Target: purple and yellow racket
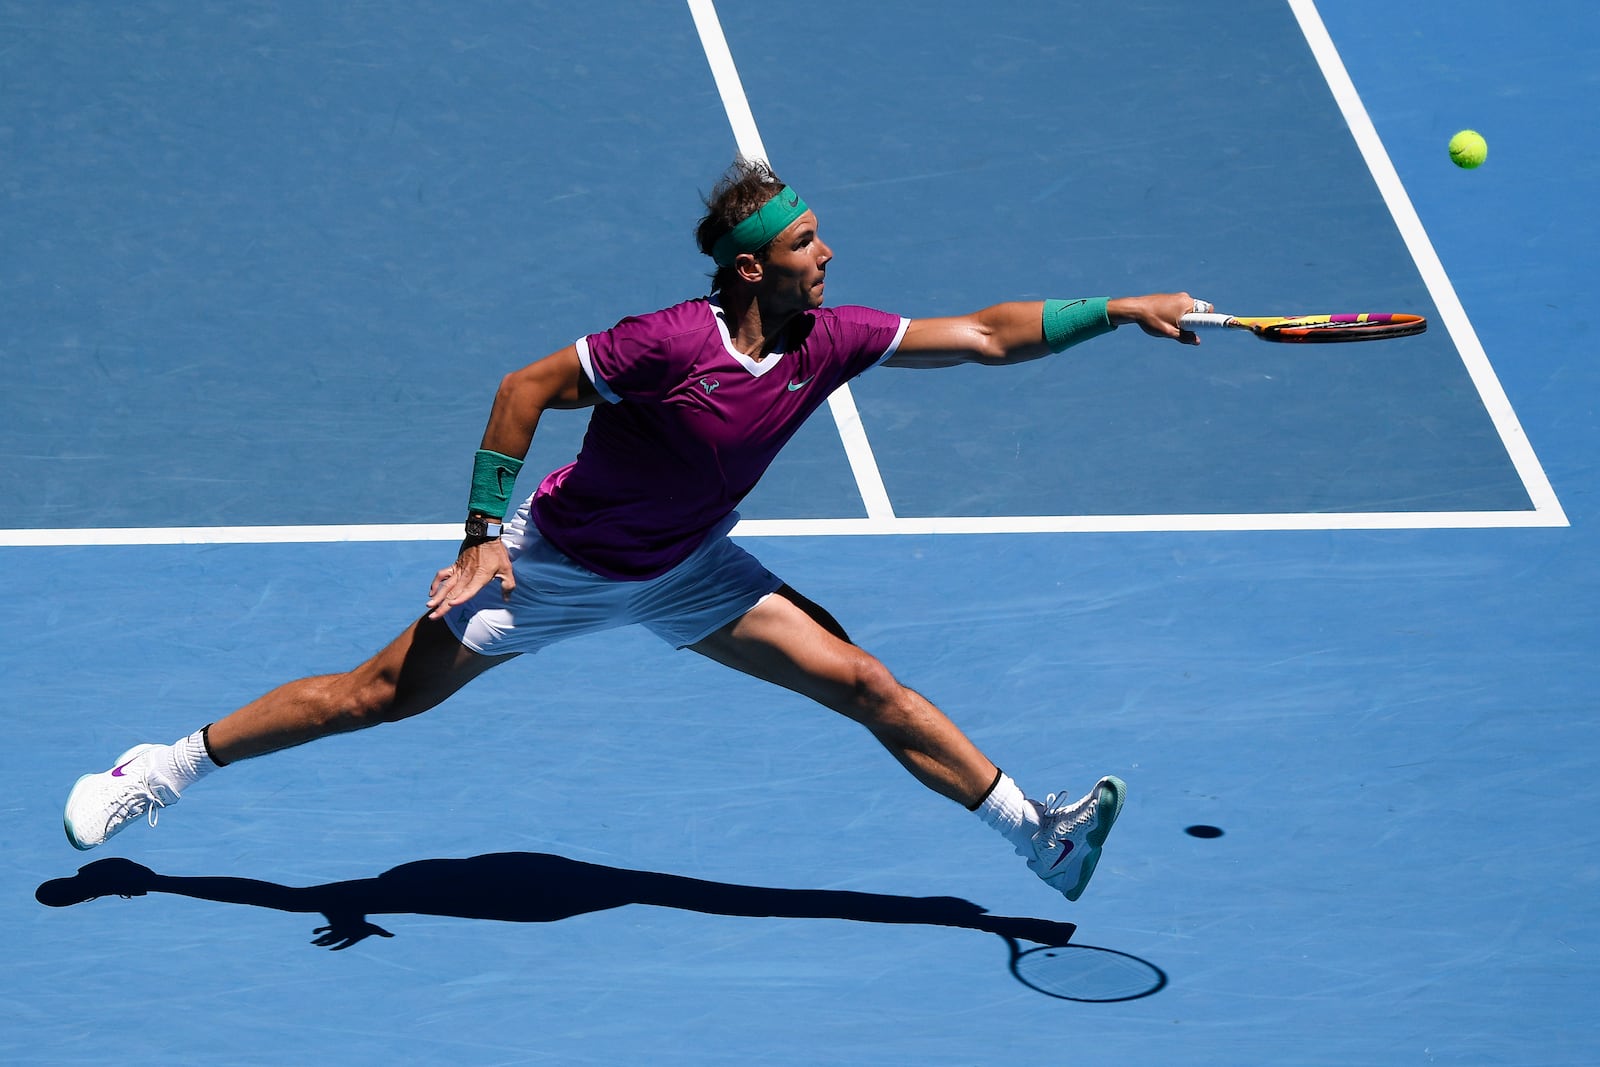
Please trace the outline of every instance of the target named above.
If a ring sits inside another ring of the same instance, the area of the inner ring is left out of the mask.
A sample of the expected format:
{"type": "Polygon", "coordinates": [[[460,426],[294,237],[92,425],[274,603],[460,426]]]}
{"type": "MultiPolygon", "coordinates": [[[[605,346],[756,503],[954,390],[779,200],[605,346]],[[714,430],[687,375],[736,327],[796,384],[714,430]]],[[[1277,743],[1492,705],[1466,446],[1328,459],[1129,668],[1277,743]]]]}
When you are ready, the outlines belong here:
{"type": "Polygon", "coordinates": [[[1184,315],[1179,322],[1184,330],[1215,328],[1247,330],[1261,340],[1282,343],[1332,343],[1383,340],[1424,333],[1428,325],[1424,316],[1400,313],[1362,313],[1280,316],[1236,316],[1211,312],[1206,304],[1207,310],[1184,315]]]}

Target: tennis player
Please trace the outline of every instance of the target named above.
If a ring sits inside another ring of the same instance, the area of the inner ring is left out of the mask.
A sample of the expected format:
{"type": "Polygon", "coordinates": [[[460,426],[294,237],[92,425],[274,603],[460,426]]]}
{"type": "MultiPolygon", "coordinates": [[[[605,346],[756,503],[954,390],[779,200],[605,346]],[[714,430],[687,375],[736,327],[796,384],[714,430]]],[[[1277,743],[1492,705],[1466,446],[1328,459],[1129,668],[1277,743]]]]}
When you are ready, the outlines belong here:
{"type": "Polygon", "coordinates": [[[898,681],[883,663],[851,642],[833,617],[789,587],[729,537],[740,503],[804,420],[838,387],[877,365],[930,368],[968,363],[1009,364],[1040,358],[1131,323],[1157,337],[1197,343],[1177,322],[1200,305],[1186,294],[1002,303],[967,315],[913,320],[863,307],[824,308],[826,272],[833,255],[806,203],[763,164],[740,161],[715,186],[697,232],[698,247],[716,263],[711,295],[618,322],[504,377],[474,463],[465,535],[458,558],[432,578],[427,612],[374,657],[346,673],[292,681],[169,746],[140,744],[121,754],[111,769],[79,778],[65,805],[65,833],[77,849],[93,849],[140,817],[149,820],[216,768],[332,735],[405,719],[431,709],[490,668],[577,635],[639,623],[669,643],[803,695],[860,723],[925,786],[975,812],[1011,842],[1041,879],[1073,901],[1084,891],[1124,801],[1124,782],[1104,776],[1079,800],[1060,793],[1032,801],[933,704],[898,681]],[[509,493],[541,417],[550,409],[592,409],[578,459],[544,477],[532,495],[509,514],[509,493]]]}

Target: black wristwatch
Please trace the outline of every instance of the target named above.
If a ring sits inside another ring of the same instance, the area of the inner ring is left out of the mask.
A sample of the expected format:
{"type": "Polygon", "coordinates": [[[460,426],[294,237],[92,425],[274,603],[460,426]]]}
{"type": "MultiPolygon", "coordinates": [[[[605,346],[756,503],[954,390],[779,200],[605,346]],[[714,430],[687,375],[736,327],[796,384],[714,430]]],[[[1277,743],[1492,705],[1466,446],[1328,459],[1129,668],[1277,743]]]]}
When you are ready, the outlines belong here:
{"type": "Polygon", "coordinates": [[[468,517],[465,524],[465,532],[468,537],[480,540],[498,539],[502,533],[502,523],[498,520],[491,520],[481,516],[473,515],[468,517]]]}

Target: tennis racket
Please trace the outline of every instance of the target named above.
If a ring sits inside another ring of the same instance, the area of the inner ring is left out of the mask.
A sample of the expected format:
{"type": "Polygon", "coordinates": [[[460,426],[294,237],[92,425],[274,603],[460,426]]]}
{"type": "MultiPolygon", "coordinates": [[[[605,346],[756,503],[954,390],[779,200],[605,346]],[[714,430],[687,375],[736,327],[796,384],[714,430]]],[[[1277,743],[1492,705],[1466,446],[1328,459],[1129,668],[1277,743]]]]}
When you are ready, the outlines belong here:
{"type": "Polygon", "coordinates": [[[1359,313],[1258,317],[1236,316],[1211,312],[1208,305],[1203,305],[1209,310],[1183,315],[1179,325],[1186,330],[1217,328],[1247,330],[1261,340],[1282,343],[1332,343],[1383,340],[1424,333],[1428,322],[1423,316],[1399,313],[1359,313]]]}

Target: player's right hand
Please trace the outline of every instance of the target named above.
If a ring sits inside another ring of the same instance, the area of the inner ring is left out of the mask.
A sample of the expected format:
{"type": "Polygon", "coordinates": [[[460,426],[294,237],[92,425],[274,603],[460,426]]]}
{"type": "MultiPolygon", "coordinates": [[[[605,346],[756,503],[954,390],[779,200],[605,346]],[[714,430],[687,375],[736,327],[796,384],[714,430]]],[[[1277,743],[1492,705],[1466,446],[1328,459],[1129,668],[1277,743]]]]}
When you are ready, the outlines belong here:
{"type": "Polygon", "coordinates": [[[506,548],[499,538],[481,541],[469,540],[464,542],[455,563],[436,572],[430,587],[427,605],[429,618],[441,618],[452,608],[466,602],[497,577],[502,583],[502,598],[509,600],[516,583],[506,548]]]}

